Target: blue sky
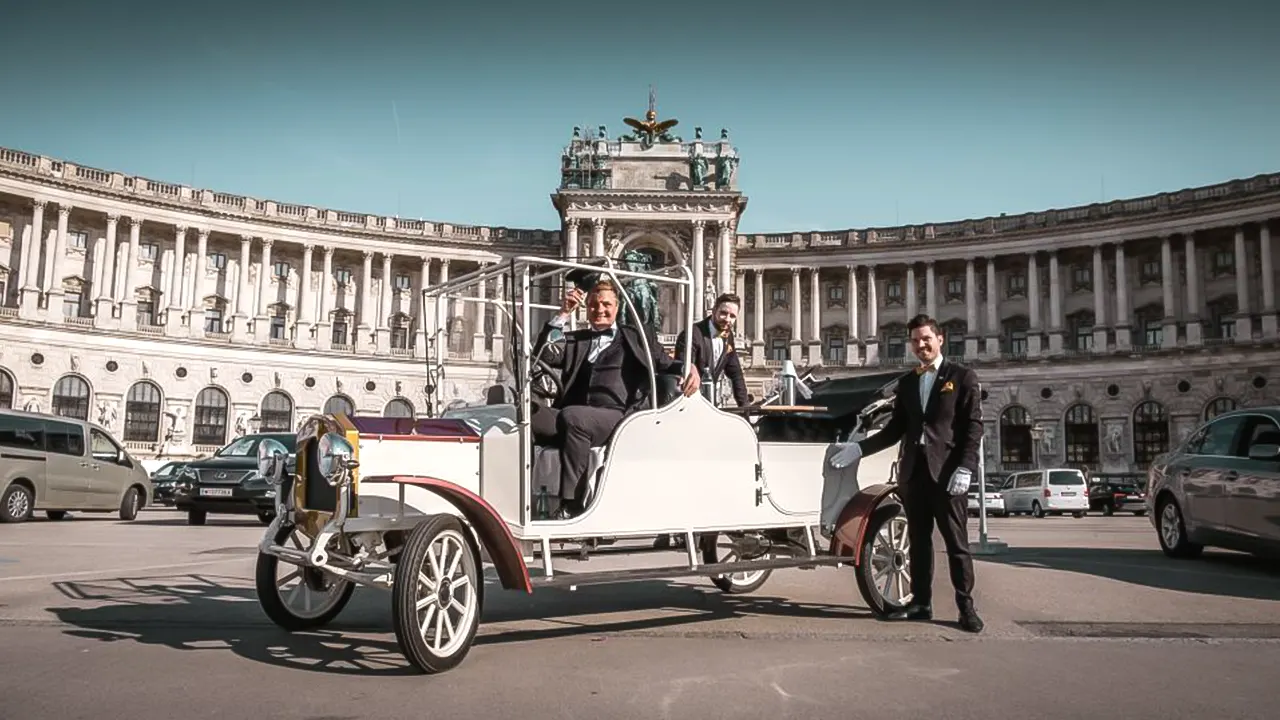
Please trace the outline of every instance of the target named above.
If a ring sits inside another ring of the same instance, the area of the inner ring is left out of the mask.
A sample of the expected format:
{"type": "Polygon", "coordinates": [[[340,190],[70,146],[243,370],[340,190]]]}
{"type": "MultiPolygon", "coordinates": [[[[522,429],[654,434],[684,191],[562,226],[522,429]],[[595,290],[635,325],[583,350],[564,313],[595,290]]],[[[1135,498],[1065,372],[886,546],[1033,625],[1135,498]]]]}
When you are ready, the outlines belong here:
{"type": "Polygon", "coordinates": [[[311,3],[294,0],[184,4],[143,0],[8,0],[0,54],[0,145],[151,178],[289,202],[447,222],[549,228],[559,225],[547,195],[555,190],[559,154],[574,125],[606,125],[616,137],[625,117],[644,113],[649,83],[656,84],[660,116],[680,118],[683,133],[727,127],[743,158],[738,178],[750,201],[741,232],[784,232],[944,221],[1075,205],[1280,171],[1280,3],[1248,0],[1044,4],[1007,0],[863,2],[699,3],[550,3],[311,3]]]}

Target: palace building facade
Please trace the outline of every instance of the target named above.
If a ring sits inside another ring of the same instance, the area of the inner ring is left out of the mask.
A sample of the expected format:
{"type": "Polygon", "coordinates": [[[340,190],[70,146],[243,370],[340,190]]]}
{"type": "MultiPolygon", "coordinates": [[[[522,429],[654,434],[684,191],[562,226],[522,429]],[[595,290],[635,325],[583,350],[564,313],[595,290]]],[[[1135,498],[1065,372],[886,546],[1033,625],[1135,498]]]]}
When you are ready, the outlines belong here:
{"type": "MultiPolygon", "coordinates": [[[[1135,474],[1206,418],[1230,408],[1276,402],[1280,349],[1272,232],[1280,212],[1280,173],[1075,208],[912,226],[758,235],[737,232],[748,203],[737,184],[738,153],[724,130],[714,139],[675,137],[652,110],[632,134],[611,140],[605,127],[575,131],[561,158],[561,183],[551,197],[560,225],[547,229],[477,227],[332,210],[192,188],[0,148],[0,404],[91,419],[108,427],[141,457],[186,457],[209,452],[246,431],[291,430],[309,413],[322,410],[394,416],[435,414],[451,401],[474,400],[502,374],[503,324],[477,303],[448,303],[444,333],[429,333],[421,290],[513,255],[617,258],[625,261],[687,266],[693,271],[693,291],[660,290],[654,328],[670,344],[689,309],[699,318],[719,291],[734,290],[744,299],[736,343],[756,394],[770,391],[776,371],[787,358],[821,378],[910,366],[905,320],[925,311],[944,324],[947,355],[975,366],[983,382],[987,472],[997,476],[1037,464],[1087,467],[1095,474],[1135,474]],[[429,346],[448,358],[437,373],[427,361],[429,346]]],[[[477,291],[506,298],[502,284],[477,291]]]]}

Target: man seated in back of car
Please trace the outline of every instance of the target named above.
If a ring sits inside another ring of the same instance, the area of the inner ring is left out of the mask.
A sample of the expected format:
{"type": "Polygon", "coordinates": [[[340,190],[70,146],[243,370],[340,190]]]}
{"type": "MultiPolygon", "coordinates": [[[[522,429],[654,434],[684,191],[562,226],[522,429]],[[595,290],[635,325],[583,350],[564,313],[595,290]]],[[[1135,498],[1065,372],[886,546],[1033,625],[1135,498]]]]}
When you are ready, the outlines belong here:
{"type": "MultiPolygon", "coordinates": [[[[531,420],[531,428],[536,444],[560,448],[561,470],[559,494],[560,506],[553,519],[564,519],[579,514],[584,510],[580,485],[585,479],[591,448],[605,443],[625,416],[648,405],[650,396],[657,389],[650,386],[650,367],[655,374],[670,371],[678,367],[651,332],[632,325],[620,325],[616,322],[619,305],[618,290],[610,279],[599,279],[585,296],[589,328],[564,333],[563,351],[542,359],[560,372],[561,393],[552,407],[535,407],[531,420]],[[640,332],[648,334],[648,354],[640,332]]],[[[539,358],[555,330],[562,329],[570,316],[584,300],[582,289],[574,288],[566,294],[560,313],[546,325],[535,342],[532,357],[539,358]]],[[[696,368],[692,369],[680,388],[686,397],[698,391],[700,381],[696,368]]]]}

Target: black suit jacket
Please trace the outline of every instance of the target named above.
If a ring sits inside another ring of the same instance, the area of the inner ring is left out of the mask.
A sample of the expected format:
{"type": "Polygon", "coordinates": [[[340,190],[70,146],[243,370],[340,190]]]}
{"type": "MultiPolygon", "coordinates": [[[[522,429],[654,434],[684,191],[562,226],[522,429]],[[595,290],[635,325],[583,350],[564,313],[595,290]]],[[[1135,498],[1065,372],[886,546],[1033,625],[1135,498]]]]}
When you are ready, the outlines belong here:
{"type": "Polygon", "coordinates": [[[936,483],[948,483],[956,468],[965,467],[976,478],[978,472],[979,444],[984,432],[979,384],[976,373],[971,368],[943,359],[932,387],[927,408],[922,408],[919,396],[919,376],[915,370],[906,373],[897,383],[893,410],[890,420],[879,432],[860,443],[864,455],[871,455],[900,441],[898,483],[904,486],[913,476],[915,461],[922,456],[926,460],[929,477],[936,483]]]}
{"type": "MultiPolygon", "coordinates": [[[[692,365],[698,369],[704,380],[708,379],[718,382],[723,375],[730,379],[736,404],[740,407],[746,407],[749,403],[749,397],[732,332],[725,342],[725,348],[715,366],[711,367],[713,352],[712,340],[715,332],[712,320],[709,316],[693,326],[692,349],[692,365]]],[[[680,333],[675,350],[677,360],[685,361],[686,340],[689,330],[680,333]]]]}
{"type": "MultiPolygon", "coordinates": [[[[643,342],[640,337],[641,330],[633,326],[619,323],[616,327],[618,335],[613,342],[622,344],[626,352],[639,362],[639,371],[634,364],[624,363],[624,383],[627,389],[625,414],[648,408],[650,395],[656,390],[650,385],[648,373],[651,367],[655,374],[677,372],[683,367],[667,355],[654,333],[646,331],[650,353],[645,354],[643,342]]],[[[561,371],[562,392],[555,402],[554,407],[561,408],[564,400],[563,390],[571,387],[591,349],[592,333],[589,328],[565,332],[564,339],[555,352],[542,352],[549,346],[551,333],[557,328],[549,323],[543,329],[535,342],[532,355],[535,359],[541,357],[548,365],[561,371]]]]}

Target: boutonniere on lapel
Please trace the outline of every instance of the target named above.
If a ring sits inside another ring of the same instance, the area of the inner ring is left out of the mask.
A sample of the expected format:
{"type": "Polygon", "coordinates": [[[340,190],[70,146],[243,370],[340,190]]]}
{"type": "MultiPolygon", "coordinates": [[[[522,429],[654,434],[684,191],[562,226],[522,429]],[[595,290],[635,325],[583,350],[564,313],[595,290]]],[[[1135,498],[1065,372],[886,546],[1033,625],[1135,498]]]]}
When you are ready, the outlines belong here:
{"type": "Polygon", "coordinates": [[[946,393],[953,392],[955,389],[954,383],[952,381],[948,381],[943,384],[941,389],[941,393],[945,394],[946,393]]]}

